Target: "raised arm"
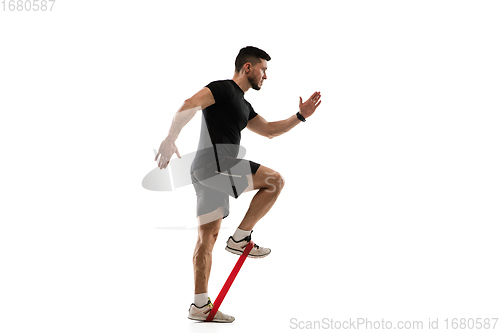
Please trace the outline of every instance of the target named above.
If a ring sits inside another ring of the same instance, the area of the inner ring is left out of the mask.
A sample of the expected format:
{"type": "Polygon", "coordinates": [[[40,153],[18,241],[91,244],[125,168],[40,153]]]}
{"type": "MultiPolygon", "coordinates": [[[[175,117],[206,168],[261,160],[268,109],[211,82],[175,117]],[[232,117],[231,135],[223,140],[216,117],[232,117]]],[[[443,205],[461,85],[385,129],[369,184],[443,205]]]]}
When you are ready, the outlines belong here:
{"type": "MultiPolygon", "coordinates": [[[[256,133],[269,138],[273,138],[286,133],[301,122],[296,115],[294,115],[284,120],[273,122],[267,122],[264,118],[258,115],[247,123],[247,128],[256,133]]],[[[305,103],[300,96],[299,106],[300,114],[305,118],[310,117],[321,103],[321,96],[320,92],[315,92],[305,103]]]]}
{"type": "Polygon", "coordinates": [[[156,162],[158,159],[158,166],[160,169],[164,169],[168,166],[171,156],[175,153],[180,159],[181,157],[175,143],[175,141],[178,137],[183,127],[193,118],[197,111],[201,110],[215,103],[215,100],[210,90],[206,86],[190,98],[186,100],[174,116],[168,135],[161,143],[158,153],[155,158],[156,162]]]}

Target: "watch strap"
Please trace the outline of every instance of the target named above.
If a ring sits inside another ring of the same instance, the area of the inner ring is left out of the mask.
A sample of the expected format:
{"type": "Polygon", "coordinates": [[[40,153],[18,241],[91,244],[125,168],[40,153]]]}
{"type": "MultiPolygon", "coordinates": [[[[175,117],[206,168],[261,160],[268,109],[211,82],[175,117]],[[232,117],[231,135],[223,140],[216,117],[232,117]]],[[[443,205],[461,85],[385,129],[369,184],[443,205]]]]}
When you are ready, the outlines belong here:
{"type": "Polygon", "coordinates": [[[297,118],[301,121],[304,122],[307,120],[300,114],[300,111],[296,113],[297,118]]]}

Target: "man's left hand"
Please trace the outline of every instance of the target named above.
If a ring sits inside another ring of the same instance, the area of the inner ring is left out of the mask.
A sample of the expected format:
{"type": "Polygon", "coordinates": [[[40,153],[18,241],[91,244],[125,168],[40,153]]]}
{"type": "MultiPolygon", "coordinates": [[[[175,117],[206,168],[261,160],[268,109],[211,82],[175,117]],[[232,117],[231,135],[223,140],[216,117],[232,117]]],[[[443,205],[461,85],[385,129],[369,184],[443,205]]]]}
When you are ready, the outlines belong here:
{"type": "Polygon", "coordinates": [[[310,117],[321,103],[321,93],[319,92],[315,92],[307,101],[303,103],[301,96],[300,99],[299,106],[300,114],[305,118],[306,118],[310,117]]]}

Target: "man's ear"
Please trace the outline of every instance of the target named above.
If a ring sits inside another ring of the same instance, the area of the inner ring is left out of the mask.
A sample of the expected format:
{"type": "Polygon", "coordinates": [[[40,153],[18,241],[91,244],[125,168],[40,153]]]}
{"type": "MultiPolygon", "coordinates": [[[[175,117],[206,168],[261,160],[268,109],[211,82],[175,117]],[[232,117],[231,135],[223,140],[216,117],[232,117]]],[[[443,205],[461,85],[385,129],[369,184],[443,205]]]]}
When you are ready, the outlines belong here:
{"type": "Polygon", "coordinates": [[[251,71],[251,63],[247,62],[249,63],[247,63],[244,65],[245,71],[246,75],[247,74],[251,71]]]}

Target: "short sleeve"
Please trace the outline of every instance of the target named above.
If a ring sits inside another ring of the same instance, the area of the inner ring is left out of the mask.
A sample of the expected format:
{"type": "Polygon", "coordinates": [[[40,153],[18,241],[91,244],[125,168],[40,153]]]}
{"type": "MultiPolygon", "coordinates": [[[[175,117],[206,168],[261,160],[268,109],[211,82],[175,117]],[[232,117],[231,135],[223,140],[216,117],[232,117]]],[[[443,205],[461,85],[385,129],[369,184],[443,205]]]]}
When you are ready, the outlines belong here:
{"type": "Polygon", "coordinates": [[[250,120],[257,116],[257,114],[254,110],[250,103],[248,101],[247,104],[249,108],[250,111],[248,120],[250,120]]]}
{"type": "Polygon", "coordinates": [[[230,82],[228,81],[214,81],[205,86],[210,89],[215,100],[215,102],[222,102],[231,98],[234,96],[234,88],[230,82]]]}

